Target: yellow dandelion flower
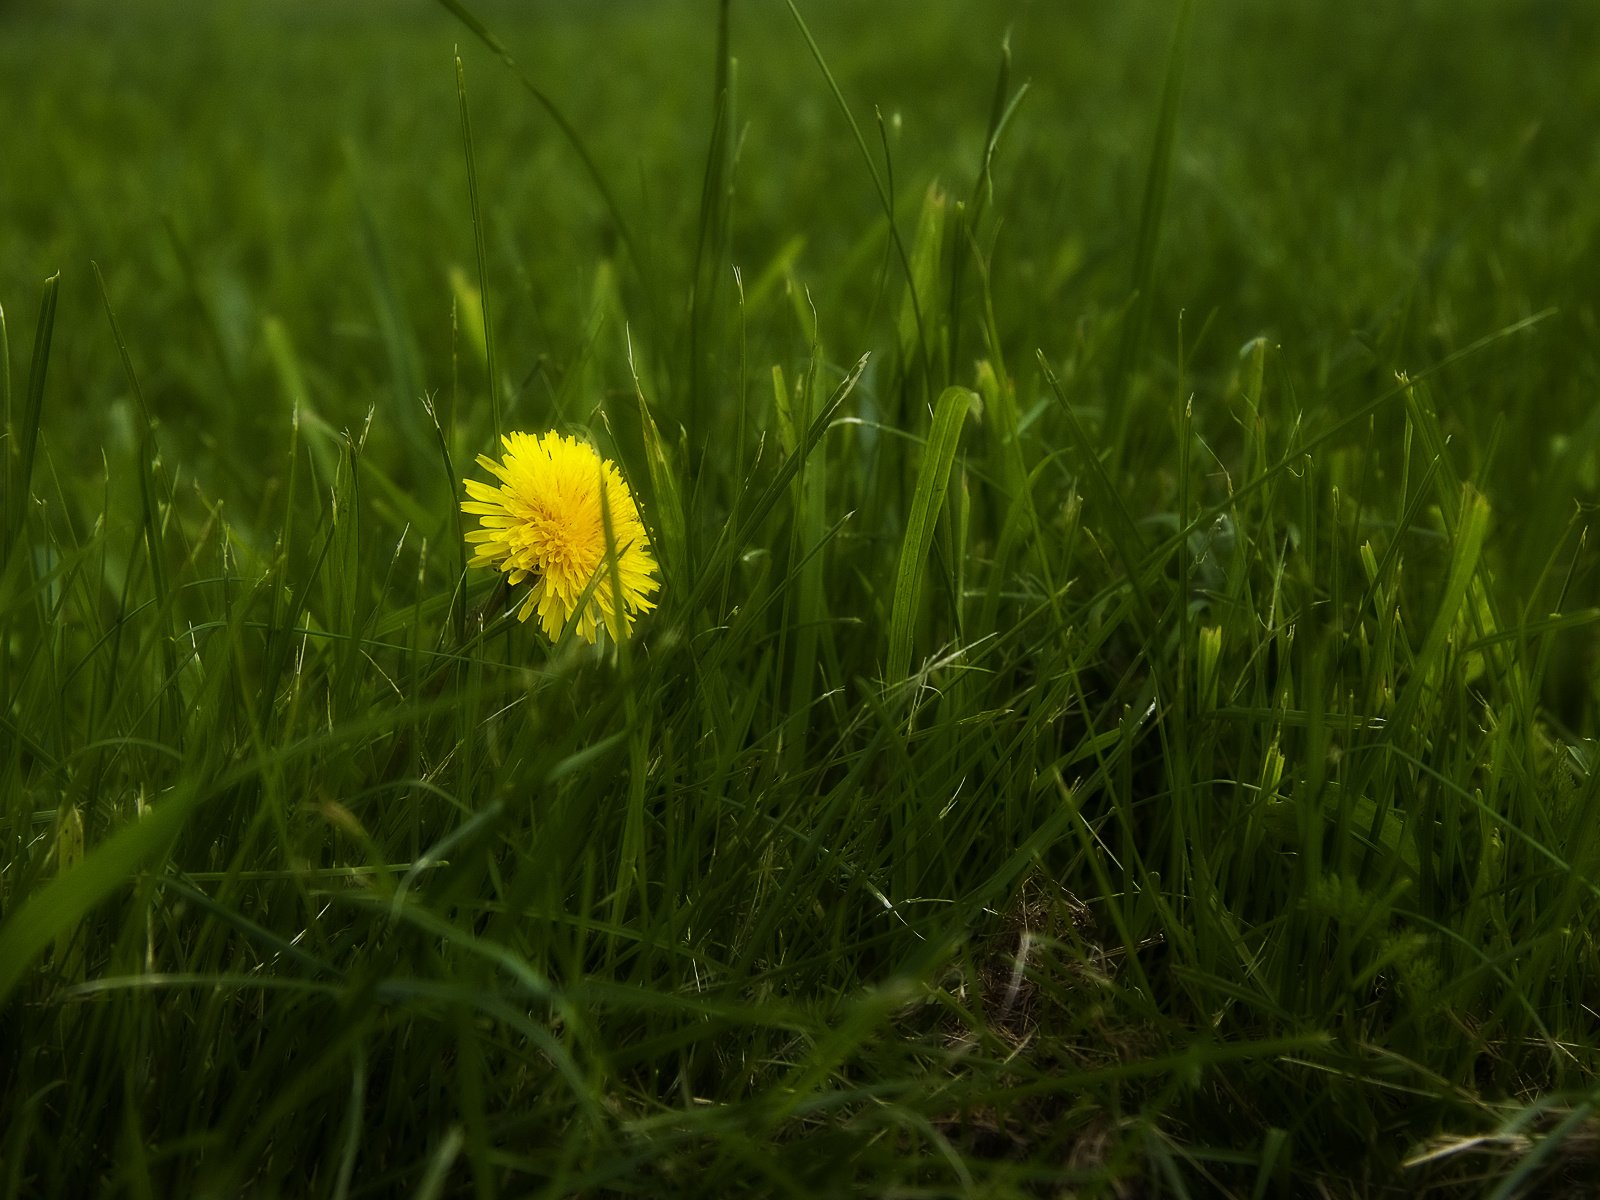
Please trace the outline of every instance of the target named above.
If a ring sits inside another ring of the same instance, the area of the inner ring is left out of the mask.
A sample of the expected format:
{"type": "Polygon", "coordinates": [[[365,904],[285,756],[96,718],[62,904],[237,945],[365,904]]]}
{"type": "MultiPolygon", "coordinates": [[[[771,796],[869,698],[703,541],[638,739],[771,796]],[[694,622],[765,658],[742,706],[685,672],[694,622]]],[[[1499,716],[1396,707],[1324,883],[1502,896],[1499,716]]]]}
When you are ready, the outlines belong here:
{"type": "Polygon", "coordinates": [[[576,626],[576,635],[593,644],[602,621],[614,640],[629,635],[635,615],[654,607],[658,567],[632,494],[616,467],[589,445],[553,431],[539,436],[515,431],[502,437],[506,454],[500,463],[480,454],[476,463],[500,480],[499,486],[470,479],[464,481],[470,499],[462,503],[462,512],[479,517],[479,528],[465,534],[475,553],[470,565],[494,567],[507,574],[512,586],[530,578],[533,584],[517,615],[525,622],[536,610],[545,633],[554,641],[582,602],[576,626]],[[615,587],[608,567],[605,523],[608,515],[616,554],[615,587]]]}

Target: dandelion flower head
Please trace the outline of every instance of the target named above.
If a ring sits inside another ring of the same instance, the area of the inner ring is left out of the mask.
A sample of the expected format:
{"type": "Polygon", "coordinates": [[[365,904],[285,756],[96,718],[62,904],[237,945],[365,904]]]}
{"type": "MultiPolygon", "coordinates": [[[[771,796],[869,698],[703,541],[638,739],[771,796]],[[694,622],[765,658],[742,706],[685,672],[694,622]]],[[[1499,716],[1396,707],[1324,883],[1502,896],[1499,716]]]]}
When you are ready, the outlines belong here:
{"type": "Polygon", "coordinates": [[[479,518],[479,527],[465,535],[475,552],[470,565],[493,567],[505,573],[513,586],[531,579],[531,587],[517,614],[525,622],[535,611],[546,634],[553,642],[577,611],[576,635],[593,644],[602,623],[615,640],[628,636],[635,616],[654,607],[658,567],[632,494],[617,468],[588,444],[552,431],[540,436],[515,431],[502,437],[505,454],[499,463],[481,454],[476,462],[499,480],[499,486],[471,479],[464,480],[469,498],[461,511],[479,518]],[[615,578],[607,562],[607,519],[615,549],[615,578]]]}

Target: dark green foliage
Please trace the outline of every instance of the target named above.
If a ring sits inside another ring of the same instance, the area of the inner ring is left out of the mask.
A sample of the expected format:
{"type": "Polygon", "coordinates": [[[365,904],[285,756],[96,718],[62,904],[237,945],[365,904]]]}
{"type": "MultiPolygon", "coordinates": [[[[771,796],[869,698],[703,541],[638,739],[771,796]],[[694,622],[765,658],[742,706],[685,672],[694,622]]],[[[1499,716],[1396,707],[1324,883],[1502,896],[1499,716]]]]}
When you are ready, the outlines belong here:
{"type": "Polygon", "coordinates": [[[1358,13],[1316,4],[756,4],[236,4],[140,4],[0,5],[0,408],[0,1196],[1045,1195],[1521,1195],[1593,1186],[1600,900],[1595,642],[1600,610],[1586,524],[1599,487],[1597,16],[1578,4],[1433,0],[1358,13]],[[581,431],[622,462],[665,569],[661,606],[624,647],[547,646],[500,581],[464,567],[459,481],[502,428],[581,431]]]}

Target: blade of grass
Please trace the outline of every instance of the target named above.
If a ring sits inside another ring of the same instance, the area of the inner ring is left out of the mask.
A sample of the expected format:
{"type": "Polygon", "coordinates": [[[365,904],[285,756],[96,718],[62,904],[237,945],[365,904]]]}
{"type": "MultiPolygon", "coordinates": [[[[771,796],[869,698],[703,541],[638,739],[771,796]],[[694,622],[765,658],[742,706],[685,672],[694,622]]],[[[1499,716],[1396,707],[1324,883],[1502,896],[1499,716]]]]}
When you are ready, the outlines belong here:
{"type": "Polygon", "coordinates": [[[576,128],[549,96],[527,75],[502,42],[459,0],[437,0],[440,4],[457,18],[492,52],[498,57],[523,88],[543,109],[575,152],[601,197],[641,279],[648,283],[649,274],[637,240],[609,183],[576,128]]]}
{"type": "Polygon", "coordinates": [[[26,513],[42,415],[46,376],[54,327],[60,276],[59,272],[45,280],[21,420],[13,425],[9,379],[9,347],[5,347],[5,362],[0,364],[5,369],[5,432],[7,436],[6,473],[8,484],[5,499],[5,548],[7,560],[21,531],[26,513]]]}
{"type": "Polygon", "coordinates": [[[760,494],[750,505],[737,529],[725,527],[709,558],[709,567],[697,572],[696,583],[684,600],[684,612],[693,611],[719,579],[722,556],[738,556],[789,488],[792,481],[817,443],[832,425],[834,418],[859,381],[871,355],[864,354],[830,396],[792,453],[788,455],[760,494]]]}
{"type": "Polygon", "coordinates": [[[703,172],[689,302],[689,402],[684,416],[690,446],[708,447],[713,443],[701,425],[702,415],[711,408],[702,398],[712,386],[713,347],[722,341],[716,322],[721,314],[720,300],[724,282],[724,264],[730,236],[734,162],[734,126],[735,120],[734,65],[730,48],[730,0],[719,0],[717,14],[712,123],[703,172]]]}
{"type": "Polygon", "coordinates": [[[407,306],[405,295],[397,281],[366,173],[355,142],[344,143],[345,168],[354,180],[359,238],[375,318],[388,366],[388,381],[392,402],[385,412],[393,426],[405,433],[415,446],[425,443],[414,401],[424,392],[422,353],[407,306]]]}
{"type": "MultiPolygon", "coordinates": [[[[171,485],[159,461],[155,433],[156,423],[141,386],[125,341],[121,333],[102,274],[97,263],[91,263],[114,340],[141,419],[138,453],[139,489],[144,551],[156,595],[157,610],[165,625],[160,642],[164,675],[167,680],[175,680],[178,672],[176,645],[178,635],[164,541],[165,517],[173,512],[174,504],[171,485]]],[[[179,728],[182,698],[175,687],[162,692],[169,728],[179,728]]],[[[191,557],[185,548],[183,558],[191,557]]]]}
{"type": "Polygon", "coordinates": [[[819,46],[793,0],[785,0],[788,9],[822,74],[854,138],[885,213],[890,237],[906,277],[909,299],[917,328],[923,369],[926,377],[932,378],[932,360],[924,323],[921,299],[917,294],[915,274],[909,252],[898,230],[891,194],[877,168],[859,125],[819,46]]]}
{"type": "Polygon", "coordinates": [[[490,405],[491,428],[496,444],[504,432],[500,404],[500,389],[496,358],[496,348],[489,300],[490,296],[485,232],[480,200],[476,162],[462,59],[458,53],[454,60],[462,142],[466,167],[469,202],[473,229],[478,278],[478,305],[481,317],[490,405]]]}
{"type": "Polygon", "coordinates": [[[1146,329],[1149,318],[1157,248],[1168,187],[1193,4],[1191,0],[1180,0],[1169,51],[1139,216],[1131,284],[1134,299],[1125,319],[1113,381],[1114,391],[1106,440],[1114,447],[1121,447],[1129,431],[1131,390],[1134,371],[1143,354],[1146,329]]]}
{"type": "Polygon", "coordinates": [[[686,579],[689,567],[688,527],[678,473],[670,463],[667,443],[662,437],[645,394],[635,360],[631,334],[627,340],[627,361],[633,382],[651,487],[656,509],[655,518],[663,570],[669,579],[686,579]]]}
{"type": "MultiPolygon", "coordinates": [[[[6,439],[6,455],[13,453],[13,421],[9,339],[3,304],[0,306],[0,431],[6,439]]],[[[11,471],[8,457],[0,470],[0,504],[4,504],[11,494],[11,471]]]]}
{"type": "Polygon", "coordinates": [[[1546,1168],[1549,1159],[1564,1148],[1570,1139],[1581,1138],[1596,1106],[1597,1096],[1593,1092],[1571,1110],[1556,1126],[1536,1139],[1532,1147],[1505,1176],[1489,1195],[1488,1200],[1512,1200],[1516,1197],[1532,1194],[1526,1189],[1537,1181],[1546,1168]]]}
{"type": "Polygon", "coordinates": [[[86,915],[164,853],[205,794],[198,788],[186,787],[158,804],[147,807],[143,817],[126,825],[90,851],[75,867],[62,873],[21,903],[0,927],[0,1009],[20,985],[34,962],[52,942],[70,935],[86,915]]]}
{"type": "Polygon", "coordinates": [[[970,412],[975,395],[962,387],[947,387],[936,403],[930,434],[914,490],[894,586],[884,679],[891,688],[907,678],[912,654],[915,625],[920,609],[928,556],[939,515],[947,497],[949,477],[966,417],[970,412]]]}
{"type": "MultiPolygon", "coordinates": [[[[1122,564],[1139,609],[1149,615],[1150,607],[1144,573],[1164,568],[1172,553],[1180,552],[1185,542],[1171,539],[1146,559],[1144,539],[1123,498],[1123,492],[1113,481],[1093,440],[1084,428],[1053,370],[1041,352],[1038,356],[1046,381],[1066,418],[1070,434],[1086,471],[1083,477],[1089,485],[1089,498],[1105,511],[1108,521],[1107,536],[1118,559],[1122,564]]],[[[1229,504],[1218,510],[1225,511],[1229,504]]]]}
{"type": "MultiPolygon", "coordinates": [[[[819,644],[827,617],[825,594],[827,560],[822,551],[827,543],[828,447],[821,439],[796,474],[793,485],[790,562],[796,564],[794,586],[783,588],[786,610],[782,637],[793,636],[785,723],[785,755],[789,770],[800,771],[805,760],[809,725],[818,688],[819,644]]],[[[813,343],[811,366],[796,383],[793,423],[797,430],[809,426],[817,388],[816,367],[822,349],[813,343]]],[[[775,384],[781,388],[781,375],[775,377],[775,384]]]]}

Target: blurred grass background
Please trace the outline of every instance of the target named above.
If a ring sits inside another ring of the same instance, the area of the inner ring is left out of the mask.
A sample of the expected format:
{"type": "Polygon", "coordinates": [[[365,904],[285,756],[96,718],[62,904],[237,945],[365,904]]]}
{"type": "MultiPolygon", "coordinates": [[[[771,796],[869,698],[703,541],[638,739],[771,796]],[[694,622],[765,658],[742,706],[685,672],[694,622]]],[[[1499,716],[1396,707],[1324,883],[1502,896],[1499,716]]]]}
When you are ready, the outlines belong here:
{"type": "MultiPolygon", "coordinates": [[[[204,9],[144,0],[134,5],[9,4],[4,54],[6,237],[0,284],[15,326],[45,274],[66,269],[62,316],[81,331],[52,363],[65,395],[112,402],[122,383],[82,270],[97,259],[131,345],[160,348],[149,386],[169,437],[211,442],[220,470],[199,472],[216,488],[260,488],[260,471],[228,462],[235,449],[284,426],[262,328],[273,318],[295,348],[317,347],[310,399],[338,427],[379,401],[410,425],[415,393],[448,387],[450,271],[474,272],[450,50],[462,42],[469,63],[499,335],[526,406],[548,403],[549,365],[569,358],[586,333],[597,262],[614,263],[635,333],[662,350],[683,329],[672,302],[691,282],[715,52],[714,14],[679,4],[490,4],[483,13],[532,77],[552,92],[611,179],[641,243],[641,272],[622,263],[617,229],[570,150],[535,103],[435,4],[237,3],[204,9]],[[252,440],[219,436],[218,416],[252,440]]],[[[1525,0],[1514,3],[1416,4],[1378,14],[1313,3],[1215,5],[1196,19],[1154,295],[1157,349],[1172,353],[1178,314],[1217,331],[1197,348],[1196,368],[1220,370],[1239,343],[1258,332],[1286,346],[1321,385],[1405,347],[1434,356],[1545,308],[1556,308],[1563,348],[1593,344],[1597,247],[1592,112],[1600,21],[1589,6],[1525,0]]],[[[889,5],[867,17],[850,5],[821,4],[810,18],[863,122],[876,106],[890,123],[900,203],[911,213],[930,179],[963,187],[977,169],[999,44],[1010,29],[1015,77],[1032,85],[996,171],[1006,217],[996,248],[999,317],[1020,345],[1056,350],[1122,300],[1172,15],[1166,4],[889,5]]],[[[749,280],[780,263],[813,290],[828,346],[872,311],[881,276],[857,267],[882,255],[879,211],[856,152],[783,11],[754,6],[733,13],[740,90],[739,173],[729,256],[749,280]]],[[[1508,373],[1477,362],[1460,384],[1460,449],[1520,487],[1585,415],[1593,364],[1546,353],[1508,373]],[[1546,435],[1510,438],[1490,454],[1496,415],[1546,435]]],[[[94,459],[116,420],[47,426],[65,461],[94,459]]],[[[751,314],[756,359],[794,349],[760,342],[770,324],[751,314]]]]}

